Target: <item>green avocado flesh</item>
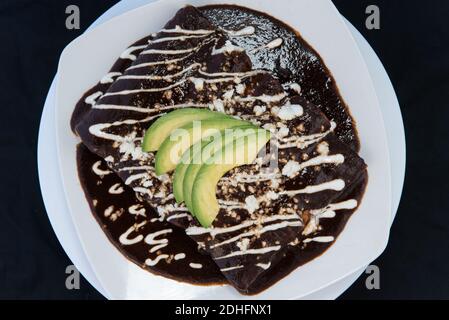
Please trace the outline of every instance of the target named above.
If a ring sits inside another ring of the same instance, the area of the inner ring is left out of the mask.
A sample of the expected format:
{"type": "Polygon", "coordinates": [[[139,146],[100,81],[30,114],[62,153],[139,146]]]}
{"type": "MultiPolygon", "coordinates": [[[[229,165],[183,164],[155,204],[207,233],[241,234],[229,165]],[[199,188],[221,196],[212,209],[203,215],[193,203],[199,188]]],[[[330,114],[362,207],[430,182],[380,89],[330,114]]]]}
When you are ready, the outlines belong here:
{"type": "MultiPolygon", "coordinates": [[[[270,139],[270,134],[268,131],[259,129],[256,134],[240,137],[230,144],[226,145],[224,149],[217,152],[204,164],[200,168],[196,175],[193,185],[191,197],[191,205],[192,211],[202,226],[207,228],[211,226],[219,212],[220,207],[216,197],[216,187],[220,179],[228,172],[236,167],[253,163],[260,151],[270,139]]],[[[184,181],[188,180],[186,175],[184,181]]]]}
{"type": "Polygon", "coordinates": [[[183,192],[183,182],[185,175],[190,163],[192,162],[192,158],[196,152],[195,151],[202,150],[206,145],[210,143],[210,141],[202,141],[198,142],[189,148],[183,155],[180,162],[177,166],[174,173],[173,184],[173,191],[175,198],[176,202],[179,204],[184,201],[183,192]]]}
{"type": "Polygon", "coordinates": [[[201,148],[202,149],[197,148],[190,159],[192,163],[188,163],[184,175],[182,184],[183,198],[184,203],[194,216],[194,213],[191,203],[191,197],[193,185],[197,174],[203,164],[207,163],[211,157],[219,151],[224,150],[223,147],[242,137],[257,133],[259,129],[251,124],[247,126],[237,127],[230,129],[221,132],[219,139],[215,139],[201,148]]]}
{"type": "Polygon", "coordinates": [[[142,147],[144,152],[150,152],[157,151],[163,142],[171,133],[175,129],[185,126],[193,121],[217,118],[231,118],[223,113],[214,112],[207,109],[189,108],[184,109],[180,109],[169,113],[163,116],[153,123],[147,130],[145,134],[142,147]]]}
{"type": "Polygon", "coordinates": [[[165,140],[160,147],[156,155],[155,164],[155,170],[157,175],[161,175],[173,171],[180,161],[182,156],[192,145],[206,137],[219,134],[220,131],[226,129],[249,124],[249,122],[239,120],[229,117],[197,121],[195,121],[173,131],[165,140]]]}

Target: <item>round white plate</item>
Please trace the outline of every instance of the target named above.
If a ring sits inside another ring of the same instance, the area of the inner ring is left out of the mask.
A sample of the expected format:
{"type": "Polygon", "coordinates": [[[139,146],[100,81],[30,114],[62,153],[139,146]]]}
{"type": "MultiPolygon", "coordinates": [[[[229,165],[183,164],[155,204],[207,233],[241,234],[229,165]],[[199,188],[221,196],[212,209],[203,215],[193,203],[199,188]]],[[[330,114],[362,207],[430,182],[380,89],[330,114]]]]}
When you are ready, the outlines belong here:
{"type": "MultiPolygon", "coordinates": [[[[243,0],[223,1],[197,0],[192,3],[198,5],[219,2],[236,3],[270,13],[301,31],[303,36],[321,55],[337,81],[341,93],[351,107],[351,111],[357,121],[362,148],[361,155],[366,160],[370,177],[364,199],[356,215],[352,217],[336,243],[323,255],[291,273],[287,278],[253,298],[290,299],[300,298],[339,280],[354,272],[379,256],[387,245],[391,216],[391,195],[389,154],[383,120],[372,81],[362,57],[342,18],[330,2],[305,0],[292,3],[286,0],[272,1],[243,0]]],[[[126,259],[113,247],[91,215],[78,180],[75,152],[78,141],[68,128],[73,106],[83,92],[108,71],[109,67],[131,39],[136,40],[142,38],[150,30],[156,30],[172,17],[177,10],[188,2],[184,0],[166,0],[152,3],[112,19],[73,41],[62,53],[58,71],[58,80],[56,92],[56,140],[63,187],[75,226],[90,263],[103,286],[114,299],[228,299],[243,298],[229,286],[213,287],[198,287],[150,275],[126,259]],[[115,41],[104,41],[113,35],[115,41]]]]}
{"type": "MultiPolygon", "coordinates": [[[[67,210],[61,196],[61,190],[58,176],[54,174],[56,165],[55,161],[54,138],[51,128],[54,124],[51,117],[53,110],[53,86],[50,90],[42,118],[39,142],[39,165],[41,178],[42,191],[50,219],[61,242],[69,256],[86,278],[101,292],[106,295],[98,282],[89,265],[80,246],[72,225],[67,219],[67,210]],[[48,179],[51,174],[53,179],[48,179]]],[[[385,93],[379,95],[383,99],[382,104],[384,111],[392,121],[393,125],[389,127],[389,137],[396,136],[395,146],[390,145],[392,152],[395,167],[400,169],[395,171],[395,185],[400,187],[395,189],[395,200],[394,209],[398,204],[402,186],[405,161],[404,143],[401,116],[395,95],[384,69],[367,43],[354,29],[356,36],[365,52],[365,57],[371,56],[370,62],[372,71],[377,74],[379,79],[377,91],[385,93]]],[[[312,295],[314,298],[331,299],[337,297],[357,278],[359,271],[336,284],[312,295]]],[[[100,18],[97,23],[103,21],[112,16],[141,5],[144,1],[134,0],[127,0],[119,3],[100,18]]]]}

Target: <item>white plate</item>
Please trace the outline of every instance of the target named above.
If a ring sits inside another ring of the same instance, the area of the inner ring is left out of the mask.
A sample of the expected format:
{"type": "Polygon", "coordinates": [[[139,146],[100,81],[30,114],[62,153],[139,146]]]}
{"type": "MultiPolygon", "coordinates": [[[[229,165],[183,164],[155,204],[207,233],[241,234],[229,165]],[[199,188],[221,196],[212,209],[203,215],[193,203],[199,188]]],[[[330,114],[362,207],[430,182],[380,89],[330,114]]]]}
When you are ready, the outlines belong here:
{"type": "MultiPolygon", "coordinates": [[[[232,1],[266,11],[296,27],[303,35],[321,54],[336,78],[342,92],[358,122],[362,145],[362,154],[370,166],[370,183],[362,206],[350,222],[335,245],[323,256],[296,271],[285,280],[262,294],[257,298],[298,298],[340,279],[373,260],[383,251],[388,238],[390,202],[389,165],[388,153],[382,119],[373,87],[364,63],[343,21],[329,2],[297,1],[292,10],[282,10],[285,1],[278,1],[275,6],[271,1],[232,1]],[[294,281],[300,285],[296,286],[287,285],[294,281]]],[[[228,287],[202,288],[179,283],[150,275],[122,257],[108,241],[90,214],[76,175],[75,148],[77,141],[70,133],[68,123],[73,106],[84,91],[106,72],[115,58],[129,42],[161,27],[184,1],[165,1],[155,3],[113,19],[76,40],[63,53],[59,71],[60,79],[57,97],[57,138],[63,182],[70,210],[87,255],[100,281],[112,298],[156,298],[160,299],[177,298],[240,298],[238,294],[228,287]],[[115,34],[114,41],[100,42],[99,38],[106,39],[110,34],[115,34]],[[87,68],[78,68],[84,64],[87,68]]]]}
{"type": "MultiPolygon", "coordinates": [[[[63,193],[56,153],[55,128],[55,119],[54,115],[55,109],[55,81],[53,81],[46,99],[40,124],[38,144],[38,162],[41,191],[49,220],[63,248],[73,263],[90,284],[104,296],[108,299],[108,295],[102,287],[92,269],[82,248],[67,207],[65,197],[63,193]]],[[[373,50],[362,36],[347,20],[346,22],[355,39],[368,66],[380,103],[386,127],[391,160],[392,176],[392,223],[400,201],[405,171],[405,135],[399,105],[393,88],[386,72],[380,61],[373,50]]],[[[363,272],[364,267],[356,272],[335,283],[309,295],[303,297],[302,299],[335,299],[350,287],[363,272]]],[[[92,27],[112,17],[137,7],[152,0],[122,0],[96,20],[92,27]]]]}

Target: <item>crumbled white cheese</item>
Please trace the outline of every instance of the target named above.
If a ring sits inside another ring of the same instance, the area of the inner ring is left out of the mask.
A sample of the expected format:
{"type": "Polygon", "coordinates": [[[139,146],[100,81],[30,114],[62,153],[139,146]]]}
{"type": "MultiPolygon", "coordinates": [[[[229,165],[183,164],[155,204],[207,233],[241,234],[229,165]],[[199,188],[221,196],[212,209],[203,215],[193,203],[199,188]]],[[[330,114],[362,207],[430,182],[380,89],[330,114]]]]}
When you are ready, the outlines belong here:
{"type": "Polygon", "coordinates": [[[266,106],[264,106],[256,105],[253,110],[254,114],[257,116],[259,116],[263,114],[266,110],[266,106]]]}
{"type": "Polygon", "coordinates": [[[255,196],[253,195],[246,197],[245,202],[245,208],[250,214],[254,213],[258,208],[259,210],[259,203],[255,196]]]}
{"type": "Polygon", "coordinates": [[[325,156],[329,155],[329,145],[326,141],[322,141],[324,142],[319,143],[317,147],[317,151],[320,155],[325,156]]]}
{"type": "Polygon", "coordinates": [[[287,127],[281,127],[278,131],[278,136],[279,138],[283,138],[289,135],[289,128],[287,127]]]}
{"type": "Polygon", "coordinates": [[[226,100],[231,100],[234,94],[235,90],[233,89],[231,90],[229,90],[225,92],[222,96],[223,99],[226,100]]]}
{"type": "Polygon", "coordinates": [[[301,168],[300,164],[298,162],[291,160],[287,162],[287,163],[282,170],[282,175],[292,178],[297,175],[297,174],[301,168]]]}
{"type": "Polygon", "coordinates": [[[142,184],[143,187],[148,188],[152,186],[153,186],[153,181],[151,180],[144,180],[142,184]]]}
{"type": "Polygon", "coordinates": [[[270,131],[271,133],[275,133],[276,131],[276,126],[274,124],[270,123],[267,123],[263,125],[263,129],[270,131]]]}
{"type": "Polygon", "coordinates": [[[271,182],[271,188],[276,189],[278,189],[280,185],[281,180],[279,179],[273,179],[269,182],[271,182]]]}
{"type": "Polygon", "coordinates": [[[137,146],[136,143],[135,136],[136,138],[136,134],[134,131],[134,133],[126,137],[125,137],[124,141],[120,144],[119,151],[119,152],[123,154],[122,159],[124,161],[129,160],[130,156],[133,160],[145,160],[148,158],[149,154],[144,152],[143,151],[141,146],[137,146]]]}
{"type": "Polygon", "coordinates": [[[282,106],[277,113],[277,115],[280,119],[285,120],[287,121],[292,120],[302,115],[304,111],[302,106],[293,104],[289,104],[282,106]]]}
{"type": "Polygon", "coordinates": [[[304,229],[302,233],[304,235],[309,235],[317,231],[318,227],[317,220],[315,217],[311,217],[308,223],[304,229]]]}
{"type": "Polygon", "coordinates": [[[162,199],[166,197],[167,195],[165,190],[163,189],[158,192],[159,193],[154,194],[154,198],[157,198],[162,199]]]}
{"type": "Polygon", "coordinates": [[[161,181],[163,183],[170,182],[170,178],[168,174],[164,174],[162,175],[161,175],[157,177],[159,181],[161,181]]]}
{"type": "Polygon", "coordinates": [[[266,196],[268,200],[277,200],[279,198],[279,194],[271,190],[267,192],[266,196]]]}
{"type": "Polygon", "coordinates": [[[190,79],[194,85],[196,90],[198,91],[202,91],[204,88],[204,79],[192,77],[191,79],[190,77],[190,79]]]}
{"type": "Polygon", "coordinates": [[[242,251],[244,252],[247,251],[250,243],[250,239],[246,238],[245,238],[240,241],[236,243],[237,247],[242,251]]]}
{"type": "Polygon", "coordinates": [[[301,86],[297,83],[291,83],[289,87],[298,94],[302,93],[301,92],[301,86]]]}
{"type": "Polygon", "coordinates": [[[213,106],[215,111],[220,112],[224,112],[224,105],[222,100],[221,99],[217,99],[213,101],[213,106]]]}
{"type": "Polygon", "coordinates": [[[114,162],[114,158],[111,156],[109,156],[105,158],[105,161],[109,163],[113,163],[114,162]]]}
{"type": "Polygon", "coordinates": [[[121,143],[119,151],[123,154],[122,160],[128,160],[130,156],[134,160],[138,160],[141,158],[142,154],[142,148],[137,148],[133,140],[126,140],[121,143]]]}
{"type": "Polygon", "coordinates": [[[243,95],[245,92],[246,88],[245,84],[240,84],[236,86],[236,91],[239,95],[243,95]]]}

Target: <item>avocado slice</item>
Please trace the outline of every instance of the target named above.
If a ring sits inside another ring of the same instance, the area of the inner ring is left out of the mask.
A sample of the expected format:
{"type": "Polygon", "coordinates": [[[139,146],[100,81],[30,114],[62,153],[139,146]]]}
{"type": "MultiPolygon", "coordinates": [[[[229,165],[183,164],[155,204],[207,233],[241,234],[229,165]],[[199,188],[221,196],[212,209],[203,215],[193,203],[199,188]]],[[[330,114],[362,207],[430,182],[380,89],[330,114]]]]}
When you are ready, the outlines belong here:
{"type": "Polygon", "coordinates": [[[204,141],[198,142],[189,148],[183,155],[180,162],[176,167],[174,174],[173,181],[173,193],[175,197],[176,202],[179,204],[184,201],[183,192],[183,181],[187,170],[192,161],[193,156],[198,150],[202,150],[206,145],[211,142],[206,140],[206,141],[202,140],[204,141]]]}
{"type": "Polygon", "coordinates": [[[191,158],[191,163],[187,165],[184,175],[182,187],[183,197],[185,204],[192,214],[195,215],[191,202],[192,191],[196,176],[203,164],[208,162],[211,157],[219,151],[223,149],[224,146],[244,136],[254,134],[260,129],[253,125],[245,125],[221,131],[220,139],[216,139],[202,147],[200,150],[196,150],[191,158]]]}
{"type": "Polygon", "coordinates": [[[164,140],[169,136],[172,131],[196,120],[202,120],[206,119],[230,117],[223,113],[211,111],[207,109],[191,108],[186,108],[184,109],[179,109],[163,116],[153,123],[147,130],[145,134],[142,147],[144,152],[150,152],[157,151],[164,140]]]}
{"type": "Polygon", "coordinates": [[[194,214],[202,226],[207,228],[211,226],[219,212],[220,207],[216,197],[216,187],[220,179],[229,171],[238,166],[250,164],[256,159],[260,151],[270,139],[270,133],[265,130],[259,129],[257,133],[252,135],[242,137],[236,140],[231,144],[225,145],[225,150],[221,150],[214,154],[208,162],[202,165],[196,176],[192,190],[191,203],[194,214]]]}
{"type": "Polygon", "coordinates": [[[157,175],[161,175],[173,171],[176,167],[185,151],[197,142],[208,136],[219,134],[220,131],[224,129],[245,125],[251,123],[230,117],[221,118],[198,121],[195,121],[172,132],[169,137],[167,137],[160,147],[156,155],[155,164],[155,170],[157,175]]]}

